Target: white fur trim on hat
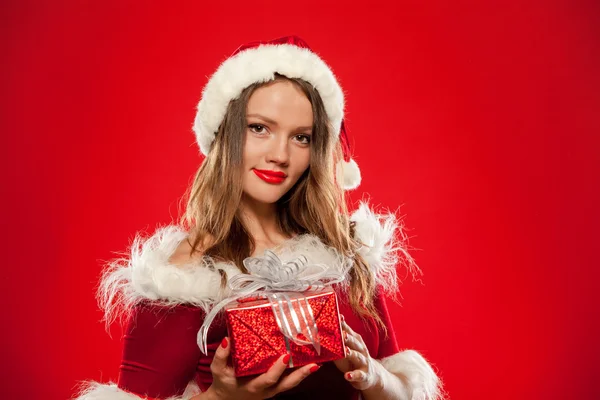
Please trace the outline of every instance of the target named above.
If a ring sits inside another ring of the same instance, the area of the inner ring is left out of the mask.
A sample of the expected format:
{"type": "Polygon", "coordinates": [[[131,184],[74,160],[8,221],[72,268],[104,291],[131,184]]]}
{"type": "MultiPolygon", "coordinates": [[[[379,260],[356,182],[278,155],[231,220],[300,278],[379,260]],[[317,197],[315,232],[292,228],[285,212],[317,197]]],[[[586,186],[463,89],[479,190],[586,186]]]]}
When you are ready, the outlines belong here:
{"type": "Polygon", "coordinates": [[[351,158],[349,162],[341,160],[337,163],[336,168],[336,178],[344,190],[351,190],[355,189],[360,185],[361,181],[361,175],[360,170],[356,162],[352,159],[351,158]]]}
{"type": "Polygon", "coordinates": [[[312,84],[319,93],[324,103],[326,112],[331,124],[332,132],[335,136],[339,135],[341,124],[344,114],[344,97],[341,87],[328,65],[317,55],[313,51],[290,44],[263,44],[258,47],[247,49],[229,58],[223,62],[209,80],[203,91],[202,97],[197,107],[197,112],[193,127],[200,150],[205,156],[209,153],[212,143],[220,125],[224,118],[230,101],[238,97],[244,89],[254,83],[272,81],[275,77],[275,72],[290,78],[301,78],[312,84]]]}
{"type": "MultiPolygon", "coordinates": [[[[115,383],[111,382],[104,384],[92,381],[88,381],[84,382],[77,395],[78,396],[71,400],[134,400],[147,399],[147,397],[143,397],[121,389],[115,383]]],[[[188,400],[202,392],[201,391],[196,382],[192,380],[187,386],[184,392],[181,396],[172,396],[164,400],[188,400]]]]}
{"type": "Polygon", "coordinates": [[[445,395],[443,384],[434,371],[432,367],[424,357],[415,350],[405,350],[391,356],[379,360],[386,370],[400,377],[409,388],[410,396],[410,400],[443,400],[445,395]]]}

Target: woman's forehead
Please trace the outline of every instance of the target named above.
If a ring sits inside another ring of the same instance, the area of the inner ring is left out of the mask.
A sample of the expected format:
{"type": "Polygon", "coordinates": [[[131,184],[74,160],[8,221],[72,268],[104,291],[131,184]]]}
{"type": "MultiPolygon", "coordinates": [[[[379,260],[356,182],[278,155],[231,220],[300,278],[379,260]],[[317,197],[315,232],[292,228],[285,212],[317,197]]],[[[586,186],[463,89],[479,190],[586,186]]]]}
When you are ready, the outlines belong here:
{"type": "Polygon", "coordinates": [[[312,126],[313,122],[313,115],[312,106],[309,100],[300,87],[289,81],[275,81],[273,83],[259,87],[253,92],[248,101],[247,110],[247,117],[261,118],[266,122],[277,124],[294,124],[300,126],[312,126]]]}

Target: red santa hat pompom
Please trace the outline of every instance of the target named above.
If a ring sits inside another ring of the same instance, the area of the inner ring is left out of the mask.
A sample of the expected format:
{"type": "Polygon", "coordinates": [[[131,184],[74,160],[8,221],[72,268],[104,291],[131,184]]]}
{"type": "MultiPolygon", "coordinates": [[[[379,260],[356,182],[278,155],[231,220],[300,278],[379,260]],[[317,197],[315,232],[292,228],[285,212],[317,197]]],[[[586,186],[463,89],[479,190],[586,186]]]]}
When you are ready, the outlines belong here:
{"type": "Polygon", "coordinates": [[[237,98],[245,88],[254,83],[273,81],[276,73],[291,78],[300,78],[310,83],[319,93],[323,101],[327,115],[330,121],[332,132],[341,142],[345,157],[336,165],[336,178],[345,190],[354,189],[359,186],[361,179],[360,171],[355,161],[351,159],[350,147],[344,122],[344,94],[331,69],[303,40],[296,36],[289,36],[266,42],[253,42],[242,46],[235,51],[233,55],[223,62],[211,77],[203,90],[202,97],[198,104],[193,129],[202,154],[207,155],[220,125],[224,118],[230,101],[237,98]]]}

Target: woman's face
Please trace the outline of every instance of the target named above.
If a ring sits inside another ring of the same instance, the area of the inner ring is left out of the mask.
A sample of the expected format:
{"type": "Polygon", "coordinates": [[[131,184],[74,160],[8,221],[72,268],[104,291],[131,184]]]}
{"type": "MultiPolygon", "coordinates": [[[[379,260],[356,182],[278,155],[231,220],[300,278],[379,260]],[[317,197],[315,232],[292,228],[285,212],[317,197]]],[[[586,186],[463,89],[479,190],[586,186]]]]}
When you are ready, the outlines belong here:
{"type": "Polygon", "coordinates": [[[243,194],[255,201],[263,203],[275,203],[295,184],[309,166],[313,116],[311,103],[299,87],[287,80],[276,80],[255,90],[249,99],[246,114],[247,123],[243,156],[243,194]]]}

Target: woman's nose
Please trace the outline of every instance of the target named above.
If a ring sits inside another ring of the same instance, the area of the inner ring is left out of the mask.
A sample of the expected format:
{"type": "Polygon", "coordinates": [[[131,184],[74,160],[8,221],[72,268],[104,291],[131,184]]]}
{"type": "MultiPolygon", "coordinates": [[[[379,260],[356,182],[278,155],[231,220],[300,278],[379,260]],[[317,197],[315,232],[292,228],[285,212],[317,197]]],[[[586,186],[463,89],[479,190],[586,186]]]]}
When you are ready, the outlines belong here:
{"type": "Polygon", "coordinates": [[[284,137],[284,135],[279,135],[273,138],[271,145],[267,153],[267,162],[275,162],[279,164],[287,164],[289,161],[289,151],[287,138],[284,137]]]}

